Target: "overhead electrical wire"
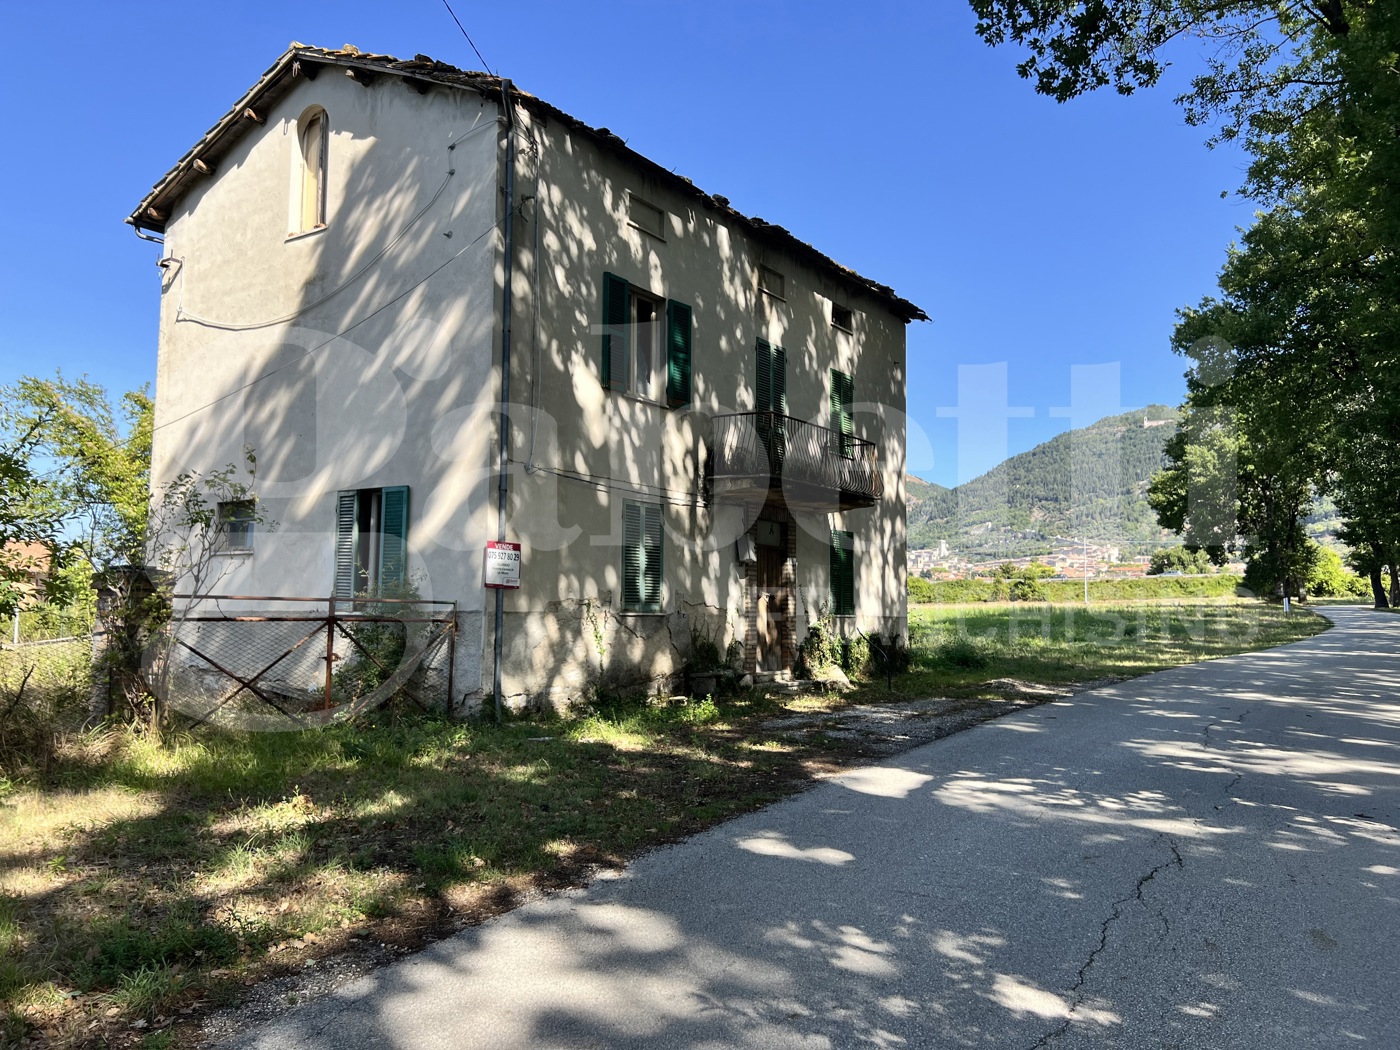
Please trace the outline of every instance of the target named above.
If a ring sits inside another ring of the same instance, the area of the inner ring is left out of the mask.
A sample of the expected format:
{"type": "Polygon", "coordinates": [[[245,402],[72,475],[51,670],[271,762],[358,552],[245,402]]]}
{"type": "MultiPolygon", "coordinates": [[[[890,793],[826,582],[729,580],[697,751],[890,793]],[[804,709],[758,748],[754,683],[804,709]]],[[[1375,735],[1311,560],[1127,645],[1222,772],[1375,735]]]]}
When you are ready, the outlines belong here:
{"type": "Polygon", "coordinates": [[[459,19],[448,0],[442,0],[445,7],[469,44],[486,71],[494,76],[498,75],[488,64],[459,19]]]}

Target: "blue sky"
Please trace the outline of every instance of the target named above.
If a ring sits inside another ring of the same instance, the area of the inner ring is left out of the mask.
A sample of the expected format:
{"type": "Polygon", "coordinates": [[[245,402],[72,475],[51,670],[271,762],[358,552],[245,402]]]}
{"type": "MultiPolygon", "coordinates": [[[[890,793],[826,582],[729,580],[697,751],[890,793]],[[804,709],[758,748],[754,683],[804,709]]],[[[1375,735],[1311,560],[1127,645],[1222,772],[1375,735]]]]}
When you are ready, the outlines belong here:
{"type": "MultiPolygon", "coordinates": [[[[909,327],[910,468],[927,479],[953,485],[1105,409],[1180,400],[1182,364],[1167,345],[1175,309],[1209,294],[1226,249],[1252,210],[1233,195],[1244,161],[1235,150],[1208,151],[1171,102],[1192,69],[1189,51],[1163,87],[1127,99],[1104,93],[1061,106],[1039,97],[1014,72],[1016,53],[983,45],[962,0],[908,3],[484,4],[454,0],[455,10],[494,69],[591,124],[609,127],[635,148],[746,212],[783,225],[836,259],[918,302],[935,320],[909,327]],[[970,428],[956,410],[972,386],[984,386],[1001,361],[1012,412],[1006,422],[970,428]]],[[[11,209],[10,241],[0,264],[0,384],[24,374],[85,373],[115,392],[154,381],[157,286],[156,247],[138,241],[122,220],[151,186],[293,40],[410,56],[416,52],[475,69],[479,64],[439,0],[316,3],[289,0],[279,4],[70,3],[6,7],[7,60],[1,68],[9,137],[0,188],[11,209]]]]}

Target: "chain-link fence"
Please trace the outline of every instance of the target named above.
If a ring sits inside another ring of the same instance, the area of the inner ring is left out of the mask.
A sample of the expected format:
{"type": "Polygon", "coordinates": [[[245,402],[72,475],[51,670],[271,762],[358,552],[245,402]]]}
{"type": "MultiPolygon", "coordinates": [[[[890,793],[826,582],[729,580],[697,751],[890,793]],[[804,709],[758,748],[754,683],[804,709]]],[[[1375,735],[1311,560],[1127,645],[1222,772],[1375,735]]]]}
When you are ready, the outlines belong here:
{"type": "Polygon", "coordinates": [[[56,743],[67,734],[81,730],[88,716],[92,638],[84,636],[21,643],[18,647],[0,643],[0,772],[31,767],[45,768],[52,757],[56,743]]]}
{"type": "Polygon", "coordinates": [[[284,730],[322,726],[359,715],[389,701],[447,713],[452,712],[456,616],[456,603],[413,599],[371,598],[356,600],[247,596],[174,595],[171,622],[148,654],[147,681],[161,703],[195,721],[248,730],[284,730]]]}

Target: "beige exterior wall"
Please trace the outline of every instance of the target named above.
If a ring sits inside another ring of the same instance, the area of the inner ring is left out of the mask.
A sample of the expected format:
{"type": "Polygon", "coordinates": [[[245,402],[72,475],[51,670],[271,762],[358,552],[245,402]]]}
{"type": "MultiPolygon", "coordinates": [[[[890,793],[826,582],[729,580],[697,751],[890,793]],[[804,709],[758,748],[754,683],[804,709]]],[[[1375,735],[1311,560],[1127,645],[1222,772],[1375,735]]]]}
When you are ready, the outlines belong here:
{"type": "Polygon", "coordinates": [[[754,409],[755,340],[760,336],[788,351],[789,414],[830,427],[830,368],[854,375],[857,436],[876,441],[886,496],[875,508],[843,512],[795,511],[797,638],[829,600],[831,528],[856,534],[856,615],[839,620],[840,629],[907,633],[904,501],[905,325],[875,301],[754,240],[714,210],[655,181],[584,136],[538,118],[528,130],[539,150],[522,150],[517,194],[534,196],[518,226],[513,400],[530,404],[515,420],[510,538],[524,543],[523,588],[506,596],[507,694],[567,700],[598,679],[655,683],[681,670],[693,629],[715,638],[721,651],[736,637],[743,643],[754,595],[734,541],[749,529],[761,508],[703,501],[699,476],[714,414],[754,409]],[[693,404],[680,410],[601,387],[602,278],[606,271],[659,298],[675,298],[693,307],[693,404]],[[665,515],[663,614],[627,613],[621,602],[621,507],[628,500],[662,505],[665,515]],[[664,237],[644,232],[629,220],[629,193],[665,211],[664,237]],[[758,290],[759,264],[785,275],[782,300],[758,290]],[[832,327],[832,300],[853,310],[852,333],[832,327]]]}
{"type": "MultiPolygon", "coordinates": [[[[734,541],[751,528],[759,507],[704,503],[699,476],[714,414],[754,409],[754,340],[761,336],[787,349],[789,413],[829,427],[829,368],[854,375],[856,436],[876,441],[886,496],[875,508],[837,513],[808,510],[794,513],[797,637],[828,600],[830,529],[851,530],[856,542],[856,613],[841,628],[905,632],[904,437],[905,325],[874,299],[753,240],[719,212],[650,179],[590,139],[520,110],[525,126],[517,168],[508,538],[524,544],[523,587],[505,595],[505,693],[511,702],[568,703],[600,682],[661,688],[683,665],[693,631],[743,643],[754,594],[734,541]],[[693,404],[680,410],[601,388],[602,277],[606,271],[693,308],[693,404]],[[621,607],[621,514],[627,499],[665,507],[663,611],[626,614],[621,607]],[[664,238],[645,233],[628,222],[629,192],[665,211],[664,238]],[[785,275],[782,300],[757,290],[760,263],[785,275]],[[854,311],[851,334],[832,328],[832,299],[854,311]]],[[[281,99],[203,184],[183,197],[167,226],[167,253],[180,261],[163,275],[154,477],[158,485],[186,469],[210,470],[239,460],[245,443],[258,454],[257,490],[276,532],[260,531],[252,555],[223,558],[220,592],[326,596],[332,587],[335,497],[339,489],[410,486],[409,567],[424,597],[457,600],[462,616],[457,662],[459,695],[469,703],[490,689],[493,594],[482,587],[482,548],[495,531],[502,241],[501,150],[496,107],[473,92],[436,87],[421,96],[390,75],[364,86],[328,68],[281,99]],[[329,130],[327,224],[321,231],[289,237],[299,191],[297,122],[313,105],[325,109],[329,130]]]]}
{"type": "Polygon", "coordinates": [[[365,87],[329,68],[313,81],[303,80],[239,141],[214,174],[182,197],[166,228],[166,254],[180,261],[163,273],[153,483],[159,487],[184,470],[208,471],[241,461],[245,444],[257,454],[256,490],[275,531],[260,526],[252,554],[220,558],[217,591],[245,595],[330,595],[337,490],[399,485],[410,486],[410,573],[424,597],[456,599],[462,614],[458,683],[465,690],[480,690],[482,571],[488,492],[486,458],[492,428],[489,384],[498,310],[493,279],[498,267],[497,108],[473,93],[440,89],[421,96],[390,76],[365,87]],[[328,124],[326,226],[319,231],[293,236],[301,165],[296,122],[313,107],[323,108],[328,124]]]}

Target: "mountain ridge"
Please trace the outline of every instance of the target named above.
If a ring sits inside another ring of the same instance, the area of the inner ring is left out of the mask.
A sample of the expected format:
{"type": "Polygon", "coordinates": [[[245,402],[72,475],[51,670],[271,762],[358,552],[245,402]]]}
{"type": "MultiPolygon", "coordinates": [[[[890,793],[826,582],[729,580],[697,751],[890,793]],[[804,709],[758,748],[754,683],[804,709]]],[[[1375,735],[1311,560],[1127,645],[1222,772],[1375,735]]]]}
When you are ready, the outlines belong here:
{"type": "Polygon", "coordinates": [[[1177,409],[1154,404],[1065,432],[1008,459],[978,477],[951,489],[906,473],[906,509],[909,549],[925,549],[945,541],[955,553],[975,559],[1019,556],[1047,552],[1053,536],[1069,536],[1118,544],[1126,554],[1145,552],[1170,543],[1173,535],[1160,527],[1146,499],[1147,481],[1162,466],[1163,445],[1176,431],[1177,409]]]}

